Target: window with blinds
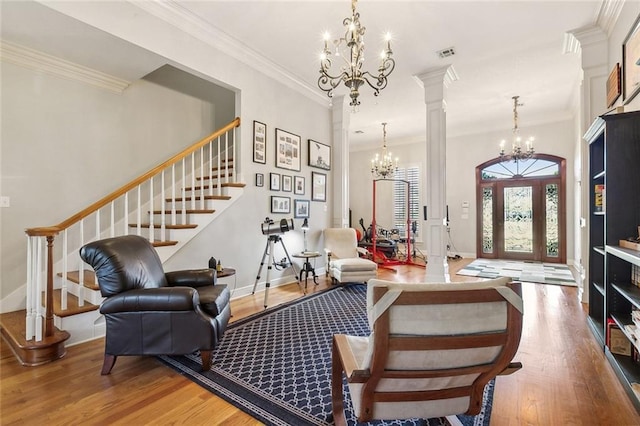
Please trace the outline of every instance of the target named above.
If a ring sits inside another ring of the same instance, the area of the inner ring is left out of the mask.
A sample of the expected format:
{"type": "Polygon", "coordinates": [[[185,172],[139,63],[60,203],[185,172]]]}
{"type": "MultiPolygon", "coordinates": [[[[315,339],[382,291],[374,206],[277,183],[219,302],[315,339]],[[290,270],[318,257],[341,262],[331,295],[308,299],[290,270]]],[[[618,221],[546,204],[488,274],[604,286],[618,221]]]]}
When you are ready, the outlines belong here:
{"type": "MultiPolygon", "coordinates": [[[[393,178],[409,182],[410,193],[407,199],[407,183],[400,181],[394,181],[393,195],[394,219],[394,228],[398,229],[401,238],[407,238],[407,214],[409,214],[411,224],[415,221],[417,226],[416,237],[420,235],[419,211],[420,197],[420,170],[418,166],[412,166],[414,167],[398,168],[393,178]],[[409,200],[409,205],[406,201],[409,200]]],[[[409,225],[409,233],[412,237],[411,228],[409,225]]]]}

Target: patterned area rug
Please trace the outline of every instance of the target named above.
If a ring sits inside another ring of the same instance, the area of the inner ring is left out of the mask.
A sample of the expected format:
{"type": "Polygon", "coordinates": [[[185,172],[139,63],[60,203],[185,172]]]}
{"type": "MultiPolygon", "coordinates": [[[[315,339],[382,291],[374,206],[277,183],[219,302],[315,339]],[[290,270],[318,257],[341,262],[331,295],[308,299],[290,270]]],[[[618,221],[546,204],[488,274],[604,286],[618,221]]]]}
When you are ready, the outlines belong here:
{"type": "MultiPolygon", "coordinates": [[[[213,365],[210,371],[202,373],[199,355],[195,354],[184,356],[160,356],[160,360],[180,373],[267,425],[333,425],[330,394],[331,342],[333,334],[366,335],[370,333],[366,316],[366,285],[354,285],[329,290],[302,298],[294,302],[276,307],[230,324],[220,346],[214,353],[213,365]]],[[[455,416],[435,419],[386,422],[372,422],[371,425],[442,425],[489,426],[494,381],[486,386],[482,411],[478,416],[455,416]]],[[[349,425],[356,425],[349,400],[345,405],[349,425]]],[[[345,384],[345,399],[350,394],[345,384]]]]}
{"type": "Polygon", "coordinates": [[[457,272],[458,275],[471,276],[485,278],[510,277],[518,281],[558,285],[577,286],[569,266],[562,264],[521,261],[486,259],[476,259],[464,268],[457,272]]]}

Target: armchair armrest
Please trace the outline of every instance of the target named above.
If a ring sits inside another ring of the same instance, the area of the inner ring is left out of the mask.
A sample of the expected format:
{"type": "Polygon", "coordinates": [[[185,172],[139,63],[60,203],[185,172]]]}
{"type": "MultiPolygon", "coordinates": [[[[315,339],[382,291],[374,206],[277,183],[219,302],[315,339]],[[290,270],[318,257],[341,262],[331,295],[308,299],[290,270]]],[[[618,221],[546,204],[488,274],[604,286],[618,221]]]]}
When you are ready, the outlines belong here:
{"type": "Polygon", "coordinates": [[[512,362],[508,364],[508,366],[501,372],[497,374],[499,375],[509,375],[521,369],[523,366],[521,362],[512,362]]]}
{"type": "Polygon", "coordinates": [[[170,287],[178,286],[191,287],[201,287],[216,284],[217,277],[217,273],[215,269],[199,269],[197,270],[184,270],[168,272],[165,275],[167,282],[170,287]]]}
{"type": "Polygon", "coordinates": [[[198,293],[194,288],[186,287],[163,287],[159,288],[132,290],[117,294],[106,299],[100,306],[100,312],[103,314],[109,314],[121,312],[162,311],[184,311],[195,310],[199,303],[199,297],[198,293]]]}
{"type": "Polygon", "coordinates": [[[368,257],[369,252],[368,251],[367,249],[357,246],[359,247],[356,247],[357,252],[358,252],[361,257],[368,257]]]}

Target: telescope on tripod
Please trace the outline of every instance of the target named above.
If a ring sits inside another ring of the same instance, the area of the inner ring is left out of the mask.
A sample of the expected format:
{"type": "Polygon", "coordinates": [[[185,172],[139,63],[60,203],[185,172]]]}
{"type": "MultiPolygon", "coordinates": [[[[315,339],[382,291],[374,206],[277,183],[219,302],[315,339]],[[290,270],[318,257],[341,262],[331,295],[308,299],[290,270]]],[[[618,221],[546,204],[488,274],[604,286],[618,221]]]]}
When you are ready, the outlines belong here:
{"type": "Polygon", "coordinates": [[[267,241],[252,292],[253,295],[256,290],[265,261],[268,257],[265,287],[264,307],[267,308],[268,302],[268,296],[270,285],[270,274],[272,267],[285,269],[289,265],[292,267],[297,281],[299,276],[298,271],[295,265],[292,261],[281,237],[282,234],[294,229],[293,219],[281,219],[278,225],[267,216],[261,226],[262,234],[267,236],[267,241]],[[280,242],[287,258],[283,258],[280,262],[275,262],[274,257],[275,243],[280,242]]]}

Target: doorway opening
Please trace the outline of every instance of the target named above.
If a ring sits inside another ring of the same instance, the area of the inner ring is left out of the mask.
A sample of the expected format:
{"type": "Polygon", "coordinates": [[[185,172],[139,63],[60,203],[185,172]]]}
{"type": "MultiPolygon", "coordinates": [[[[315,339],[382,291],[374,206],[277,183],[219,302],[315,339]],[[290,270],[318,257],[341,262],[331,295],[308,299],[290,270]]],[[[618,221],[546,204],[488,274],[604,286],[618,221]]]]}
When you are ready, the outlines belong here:
{"type": "Polygon", "coordinates": [[[560,157],[544,154],[535,154],[532,158],[516,161],[503,161],[498,157],[476,167],[477,207],[477,257],[562,263],[566,263],[566,203],[565,198],[566,176],[566,160],[560,157]]]}

